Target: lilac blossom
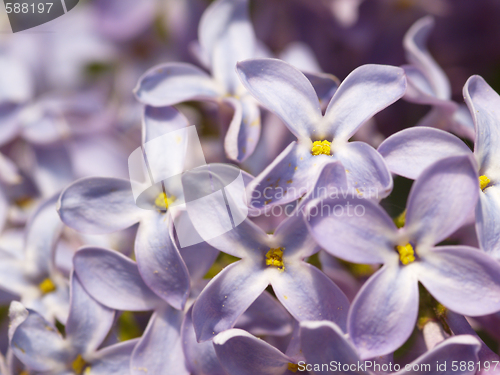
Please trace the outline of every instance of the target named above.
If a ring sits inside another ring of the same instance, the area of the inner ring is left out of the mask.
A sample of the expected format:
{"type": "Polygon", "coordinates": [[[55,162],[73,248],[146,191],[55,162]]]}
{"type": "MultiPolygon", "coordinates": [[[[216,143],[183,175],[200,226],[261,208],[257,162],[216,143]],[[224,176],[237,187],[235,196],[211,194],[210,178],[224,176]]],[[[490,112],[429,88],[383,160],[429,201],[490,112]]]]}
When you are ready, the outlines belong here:
{"type": "Polygon", "coordinates": [[[105,338],[114,321],[114,311],[101,305],[87,294],[74,274],[71,278],[71,294],[70,311],[65,329],[66,333],[64,339],[54,326],[35,311],[27,309],[18,302],[12,302],[9,313],[11,322],[9,336],[12,349],[16,356],[31,370],[55,375],[82,374],[85,370],[85,374],[120,375],[130,374],[129,368],[130,354],[139,340],[130,340],[97,350],[105,338]]]}
{"type": "Polygon", "coordinates": [[[417,21],[408,31],[405,36],[403,45],[410,65],[403,65],[408,83],[408,89],[404,98],[409,101],[432,106],[432,110],[419,122],[419,126],[430,126],[453,132],[459,135],[472,139],[474,138],[474,127],[471,116],[464,105],[459,105],[451,100],[451,87],[448,79],[443,71],[432,57],[426,47],[427,38],[434,25],[434,18],[429,15],[417,21]]]}
{"type": "Polygon", "coordinates": [[[391,352],[403,344],[412,332],[418,313],[418,280],[443,305],[456,312],[472,316],[488,314],[500,310],[500,266],[485,253],[473,248],[464,246],[434,246],[445,239],[463,224],[475,207],[479,192],[475,166],[469,156],[456,156],[441,160],[424,170],[412,187],[408,200],[405,226],[399,230],[384,210],[371,200],[358,200],[356,204],[363,209],[361,215],[348,214],[343,208],[350,202],[345,199],[332,199],[314,203],[316,211],[328,209],[326,216],[311,216],[307,223],[315,240],[328,252],[350,262],[372,264],[384,264],[363,286],[357,295],[349,311],[347,331],[363,359],[391,352]]]}
{"type": "MultiPolygon", "coordinates": [[[[473,118],[476,131],[473,156],[476,162],[476,176],[479,182],[479,202],[476,209],[476,227],[481,248],[498,259],[500,248],[500,233],[497,225],[500,206],[498,183],[500,176],[500,170],[498,164],[497,148],[500,144],[500,134],[498,130],[499,119],[496,110],[500,102],[500,96],[479,76],[472,76],[466,83],[463,90],[465,99],[473,118]]],[[[448,133],[434,129],[424,127],[419,129],[407,129],[395,134],[382,143],[379,148],[379,152],[383,155],[391,172],[413,179],[417,178],[425,168],[437,160],[453,155],[472,155],[470,149],[459,139],[448,133]]]]}
{"type": "Polygon", "coordinates": [[[294,135],[298,138],[298,142],[293,142],[248,186],[248,196],[254,208],[261,209],[268,205],[284,204],[296,200],[312,189],[320,171],[327,164],[335,160],[340,160],[348,172],[348,181],[352,188],[376,190],[380,198],[387,196],[392,188],[392,178],[381,156],[367,144],[360,142],[348,142],[348,140],[364,122],[402,96],[406,88],[406,80],[402,69],[396,67],[377,65],[365,65],[354,70],[343,82],[333,96],[323,117],[320,108],[320,103],[312,85],[302,73],[287,63],[272,59],[255,59],[238,63],[238,72],[243,83],[262,105],[280,117],[294,135]]]}
{"type": "MultiPolygon", "coordinates": [[[[341,290],[318,269],[302,260],[318,252],[319,248],[308,233],[303,221],[303,217],[300,212],[282,222],[271,236],[267,234],[248,219],[227,233],[207,241],[211,245],[224,252],[242,259],[228,266],[209,282],[195,302],[192,319],[198,341],[209,340],[222,331],[232,328],[239,317],[266,288],[271,284],[278,299],[296,320],[310,320],[329,319],[344,327],[349,302],[341,290]]],[[[195,228],[203,228],[201,232],[210,233],[207,221],[191,215],[195,228]]]]}

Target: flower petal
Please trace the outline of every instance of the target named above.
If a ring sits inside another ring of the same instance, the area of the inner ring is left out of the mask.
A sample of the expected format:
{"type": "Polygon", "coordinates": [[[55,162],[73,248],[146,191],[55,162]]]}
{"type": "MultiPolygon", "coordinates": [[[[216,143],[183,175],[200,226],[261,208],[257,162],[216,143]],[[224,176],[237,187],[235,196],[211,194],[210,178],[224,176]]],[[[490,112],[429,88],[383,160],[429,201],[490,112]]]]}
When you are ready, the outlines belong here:
{"type": "Polygon", "coordinates": [[[470,155],[471,151],[467,145],[457,137],[445,131],[428,127],[416,127],[414,128],[405,129],[390,136],[379,146],[378,151],[384,158],[389,170],[392,172],[410,179],[417,179],[423,171],[432,164],[440,160],[450,156],[461,155],[470,155]]]}
{"type": "Polygon", "coordinates": [[[84,233],[93,234],[104,234],[124,229],[131,226],[139,221],[144,211],[139,208],[135,203],[131,188],[130,181],[112,178],[93,177],[79,180],[67,187],[61,194],[58,204],[58,211],[62,221],[67,225],[76,230],[84,233]]]}
{"type": "Polygon", "coordinates": [[[237,329],[232,329],[221,333],[214,338],[214,347],[221,364],[228,374],[237,375],[252,375],[256,374],[267,375],[275,375],[282,374],[288,369],[288,363],[292,363],[293,360],[263,340],[256,337],[245,331],[237,329]]]}
{"type": "Polygon", "coordinates": [[[224,95],[222,87],[211,78],[207,73],[191,64],[185,63],[166,63],[152,68],[145,73],[140,79],[134,90],[135,97],[142,103],[156,107],[162,107],[172,105],[191,100],[213,100],[224,95]]]}
{"type": "Polygon", "coordinates": [[[232,328],[241,314],[246,310],[265,289],[269,284],[268,278],[264,273],[260,265],[256,265],[248,259],[244,259],[228,266],[214,278],[210,282],[200,294],[194,305],[192,318],[196,333],[199,342],[209,340],[222,331],[232,328]]]}
{"type": "Polygon", "coordinates": [[[408,338],[413,330],[417,318],[418,308],[418,284],[412,265],[400,267],[395,261],[390,264],[385,265],[366,282],[353,302],[349,311],[348,324],[348,332],[362,359],[370,358],[391,353],[402,345],[408,338]]]}
{"type": "Polygon", "coordinates": [[[224,140],[224,146],[227,157],[238,162],[242,162],[254,152],[260,137],[261,125],[260,111],[254,99],[249,95],[245,95],[239,100],[231,98],[225,99],[234,109],[234,115],[224,140]]]}
{"type": "Polygon", "coordinates": [[[72,346],[78,350],[81,354],[93,352],[98,348],[107,335],[114,321],[114,311],[102,305],[92,298],[85,290],[75,274],[71,274],[71,284],[70,297],[70,310],[67,322],[65,327],[66,339],[70,341],[72,346]]]}
{"type": "Polygon", "coordinates": [[[161,300],[149,288],[144,282],[139,273],[136,263],[119,253],[111,250],[90,247],[81,249],[75,254],[73,262],[75,271],[82,284],[88,293],[99,302],[108,307],[119,310],[136,311],[145,311],[154,309],[161,300]]]}
{"type": "Polygon", "coordinates": [[[393,251],[394,241],[397,234],[397,228],[386,212],[375,202],[365,199],[329,199],[315,202],[308,207],[309,215],[305,221],[314,239],[320,246],[331,254],[350,262],[359,263],[383,263],[397,257],[397,252],[393,251]]]}
{"type": "Polygon", "coordinates": [[[347,179],[349,187],[356,189],[366,198],[379,200],[388,196],[392,190],[393,186],[393,180],[385,161],[377,151],[367,144],[363,142],[350,142],[344,144],[335,151],[334,156],[341,161],[345,168],[347,173],[347,179]]]}
{"type": "Polygon", "coordinates": [[[465,101],[472,115],[475,126],[476,136],[474,148],[474,153],[479,166],[480,175],[487,175],[491,180],[500,181],[500,133],[498,125],[500,122],[500,117],[498,113],[498,109],[500,105],[500,97],[485,81],[481,76],[472,76],[467,81],[463,90],[465,101]]]}
{"type": "Polygon", "coordinates": [[[412,187],[408,198],[406,220],[405,227],[418,246],[437,244],[446,238],[464,224],[475,207],[479,194],[477,173],[471,157],[467,155],[455,156],[440,160],[424,170],[412,187]]]}
{"type": "Polygon", "coordinates": [[[190,282],[188,270],[173,240],[173,223],[169,213],[163,213],[155,211],[149,211],[142,220],[138,230],[135,242],[135,251],[138,269],[145,283],[161,298],[177,309],[182,310],[188,297],[190,289],[190,282]]]}
{"type": "Polygon", "coordinates": [[[305,195],[314,188],[317,179],[323,167],[330,162],[335,162],[335,159],[330,156],[323,155],[313,156],[305,146],[292,142],[271,164],[248,185],[247,190],[247,200],[252,208],[260,210],[265,210],[269,206],[280,205],[294,201],[305,195]]]}
{"type": "Polygon", "coordinates": [[[495,185],[485,189],[482,193],[479,194],[479,201],[476,207],[476,228],[479,242],[482,250],[488,253],[496,259],[500,260],[500,233],[499,229],[500,221],[500,186],[495,185]]]}
{"type": "Polygon", "coordinates": [[[183,114],[173,107],[154,107],[146,105],[143,113],[142,142],[144,144],[155,138],[159,137],[170,132],[190,126],[188,119],[183,114]]]}
{"type": "Polygon", "coordinates": [[[437,98],[446,100],[451,98],[451,89],[449,81],[443,71],[429,53],[426,46],[428,36],[434,25],[434,18],[431,16],[426,16],[415,22],[405,35],[403,43],[406,53],[407,60],[421,71],[426,77],[432,88],[434,94],[437,98]]]}
{"type": "Polygon", "coordinates": [[[138,343],[140,339],[135,339],[131,340],[128,340],[105,348],[100,350],[92,356],[92,362],[91,362],[89,375],[126,375],[130,374],[130,361],[132,352],[138,343]]]}
{"type": "Polygon", "coordinates": [[[408,374],[426,374],[438,372],[443,375],[461,374],[466,375],[471,375],[475,374],[475,367],[472,371],[466,366],[464,371],[463,366],[454,370],[448,364],[461,362],[462,363],[477,362],[480,345],[477,339],[470,335],[460,335],[451,337],[439,344],[431,350],[419,357],[414,361],[407,365],[410,371],[407,371],[406,368],[396,373],[399,375],[408,374]],[[429,370],[439,364],[447,369],[447,371],[429,370]],[[415,372],[414,366],[420,370],[415,372]],[[444,362],[448,365],[443,366],[444,362]]]}
{"type": "Polygon", "coordinates": [[[24,320],[22,322],[16,321],[16,327],[11,327],[10,340],[10,345],[15,355],[29,368],[36,371],[48,371],[60,369],[67,360],[70,354],[67,345],[55,327],[35,311],[25,310],[21,304],[17,302],[12,302],[9,314],[12,322],[18,315],[23,315],[24,320]]]}
{"type": "Polygon", "coordinates": [[[276,295],[279,300],[297,321],[312,320],[330,320],[334,322],[344,329],[346,325],[349,302],[343,292],[324,274],[315,267],[305,262],[299,261],[300,262],[289,263],[285,262],[285,271],[272,274],[271,284],[276,295]]]}
{"type": "MultiPolygon", "coordinates": [[[[346,339],[345,335],[337,325],[328,321],[308,321],[300,323],[300,334],[302,350],[307,364],[312,366],[316,365],[328,364],[335,361],[346,365],[357,364],[360,359],[354,346],[346,339]]],[[[318,374],[325,375],[332,373],[329,371],[314,371],[318,374]]],[[[358,371],[357,374],[368,374],[364,371],[358,371]]]]}
{"type": "Polygon", "coordinates": [[[225,373],[221,366],[216,354],[213,343],[211,341],[207,341],[200,343],[197,342],[195,333],[191,317],[192,315],[192,306],[186,314],[182,326],[182,335],[183,351],[186,359],[187,365],[192,374],[203,375],[225,375],[225,373]]]}
{"type": "Polygon", "coordinates": [[[473,248],[462,246],[442,246],[428,251],[420,257],[422,262],[418,262],[419,270],[418,279],[426,288],[441,304],[458,313],[471,316],[491,314],[500,310],[500,265],[485,253],[473,248]]]}
{"type": "Polygon", "coordinates": [[[335,138],[339,138],[347,141],[356,131],[359,127],[374,115],[399,99],[404,95],[406,88],[406,80],[403,69],[397,67],[382,65],[369,64],[357,68],[349,74],[336,91],[327,108],[323,122],[323,127],[333,133],[335,138]]]}
{"type": "Polygon", "coordinates": [[[157,309],[151,318],[143,335],[133,352],[130,363],[132,375],[144,374],[146,372],[153,374],[159,374],[164,373],[166,368],[171,374],[185,375],[189,375],[184,359],[182,350],[181,333],[180,333],[183,316],[183,312],[174,309],[167,304],[163,304],[160,308],[157,309]]]}
{"type": "Polygon", "coordinates": [[[287,126],[298,138],[311,137],[321,119],[321,112],[319,100],[311,84],[301,72],[289,64],[277,59],[252,59],[237,63],[237,70],[243,84],[258,101],[262,105],[281,118],[287,126]]]}

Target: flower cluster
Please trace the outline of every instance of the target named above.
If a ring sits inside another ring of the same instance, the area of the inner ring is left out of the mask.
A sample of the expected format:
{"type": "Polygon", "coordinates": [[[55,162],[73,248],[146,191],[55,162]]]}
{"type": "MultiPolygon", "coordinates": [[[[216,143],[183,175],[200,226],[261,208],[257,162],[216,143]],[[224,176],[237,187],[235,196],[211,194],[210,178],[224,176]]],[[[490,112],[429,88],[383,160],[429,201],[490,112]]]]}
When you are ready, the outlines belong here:
{"type": "MultiPolygon", "coordinates": [[[[452,3],[344,0],[296,1],[215,0],[208,5],[198,1],[96,0],[78,5],[58,20],[36,27],[33,32],[0,36],[0,256],[0,354],[0,375],[184,375],[381,374],[500,374],[500,96],[480,75],[462,74],[470,68],[443,69],[428,49],[428,39],[446,19],[484,9],[473,1],[454,10],[452,3]],[[319,68],[336,58],[329,49],[337,39],[353,47],[352,58],[337,64],[342,81],[319,68]],[[389,52],[367,35],[387,31],[401,36],[393,46],[387,34],[382,42],[407,55],[404,62],[395,53],[381,64],[377,54],[389,52]],[[305,42],[282,43],[296,35],[305,42]],[[323,41],[317,57],[311,47],[323,41]],[[423,117],[420,104],[431,107],[423,117]],[[462,90],[465,105],[454,90],[462,90]]],[[[442,40],[442,50],[453,51],[442,40]]]]}

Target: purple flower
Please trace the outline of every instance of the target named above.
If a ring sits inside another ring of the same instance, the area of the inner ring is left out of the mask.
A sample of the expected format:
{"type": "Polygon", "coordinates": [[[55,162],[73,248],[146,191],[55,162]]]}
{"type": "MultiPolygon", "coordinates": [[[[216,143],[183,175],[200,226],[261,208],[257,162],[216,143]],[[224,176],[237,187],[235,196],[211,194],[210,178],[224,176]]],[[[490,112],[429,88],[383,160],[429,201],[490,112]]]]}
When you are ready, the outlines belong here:
{"type": "Polygon", "coordinates": [[[327,216],[310,216],[308,224],[313,236],[320,246],[332,254],[350,262],[373,264],[385,264],[363,286],[353,302],[348,319],[348,333],[363,359],[393,352],[411,335],[417,317],[418,307],[418,280],[443,305],[454,311],[471,316],[488,314],[500,310],[500,266],[484,253],[476,249],[464,246],[435,246],[459,228],[468,217],[476,204],[479,192],[475,167],[469,156],[457,156],[441,160],[425,170],[413,185],[408,200],[405,226],[398,230],[392,220],[380,206],[369,200],[356,200],[358,214],[338,210],[350,202],[345,199],[332,199],[314,203],[317,212],[328,210],[327,216]]]}
{"type": "MultiPolygon", "coordinates": [[[[500,258],[500,235],[497,223],[499,219],[500,205],[500,166],[498,162],[500,143],[500,134],[499,130],[500,119],[496,110],[500,104],[500,96],[479,76],[471,76],[463,88],[465,100],[473,117],[475,128],[474,158],[476,162],[476,176],[479,180],[480,193],[476,213],[476,227],[481,248],[496,258],[500,258]]],[[[425,168],[440,159],[454,155],[472,155],[471,151],[460,139],[440,130],[428,128],[415,128],[404,130],[393,135],[381,144],[378,150],[384,158],[391,172],[413,179],[417,178],[425,168]]]]}
{"type": "MultiPolygon", "coordinates": [[[[243,259],[228,266],[209,282],[196,301],[193,310],[193,321],[198,341],[209,340],[220,332],[232,328],[238,318],[267,287],[270,283],[278,299],[296,320],[308,320],[329,319],[344,327],[349,302],[340,289],[318,269],[302,260],[317,252],[319,248],[308,233],[301,213],[297,212],[279,225],[273,235],[268,235],[248,219],[232,230],[216,238],[206,241],[211,245],[224,252],[243,259]]],[[[192,217],[195,228],[207,225],[206,221],[192,217]]]]}
{"type": "Polygon", "coordinates": [[[380,197],[386,197],[392,189],[392,178],[383,160],[377,152],[365,143],[348,141],[358,128],[372,116],[398,99],[405,93],[406,81],[402,68],[378,65],[366,65],[356,69],[345,79],[333,96],[323,117],[318,98],[311,84],[302,73],[287,63],[272,59],[256,59],[238,63],[238,72],[243,83],[262,105],[280,117],[294,135],[298,138],[298,142],[293,142],[248,186],[248,193],[253,207],[261,209],[268,205],[282,204],[296,200],[313,188],[319,173],[324,166],[334,160],[340,160],[347,171],[350,187],[376,190],[380,197]]]}
{"type": "Polygon", "coordinates": [[[85,371],[91,374],[114,375],[124,375],[130,373],[130,355],[138,340],[131,340],[101,349],[97,350],[105,338],[114,321],[114,311],[103,306],[90,297],[85,291],[74,274],[71,279],[71,296],[70,311],[65,330],[66,334],[64,339],[54,326],[35,311],[25,309],[23,305],[18,302],[12,302],[10,309],[11,326],[9,331],[10,345],[16,356],[31,370],[53,374],[81,374],[85,371]]]}
{"type": "Polygon", "coordinates": [[[427,38],[434,25],[434,18],[429,15],[417,21],[407,32],[404,39],[404,46],[408,60],[411,65],[406,65],[402,67],[405,71],[408,83],[408,89],[404,98],[409,101],[421,104],[432,105],[432,110],[419,122],[419,126],[431,126],[451,131],[468,138],[474,139],[474,127],[471,116],[464,105],[459,105],[451,100],[451,89],[449,81],[443,71],[429,53],[426,47],[427,38]]]}

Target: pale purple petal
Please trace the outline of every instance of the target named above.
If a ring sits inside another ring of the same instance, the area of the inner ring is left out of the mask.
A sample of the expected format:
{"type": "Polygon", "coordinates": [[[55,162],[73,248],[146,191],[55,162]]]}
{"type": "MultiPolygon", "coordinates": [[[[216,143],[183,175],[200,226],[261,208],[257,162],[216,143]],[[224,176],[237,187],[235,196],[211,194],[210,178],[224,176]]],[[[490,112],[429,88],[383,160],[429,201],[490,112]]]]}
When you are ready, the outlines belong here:
{"type": "Polygon", "coordinates": [[[232,98],[225,99],[234,109],[234,115],[224,140],[224,146],[227,157],[238,162],[242,162],[248,158],[254,151],[260,138],[261,124],[260,111],[255,100],[250,95],[245,95],[239,100],[232,98]]]}
{"type": "Polygon", "coordinates": [[[154,309],[161,301],[149,288],[142,279],[137,267],[136,263],[119,253],[115,251],[97,248],[83,248],[76,253],[74,259],[74,267],[80,281],[88,293],[99,302],[108,307],[119,310],[136,311],[145,311],[154,309]]]}
{"type": "Polygon", "coordinates": [[[475,207],[479,195],[478,178],[472,158],[466,154],[462,156],[455,156],[440,160],[424,170],[420,176],[413,185],[408,198],[405,228],[415,240],[418,245],[433,245],[442,241],[464,224],[475,207]]]}
{"type": "Polygon", "coordinates": [[[190,64],[184,63],[168,63],[151,68],[140,79],[134,90],[135,96],[141,103],[157,107],[167,106],[190,100],[213,100],[219,97],[223,96],[224,92],[221,86],[217,83],[204,71],[190,64]]]}
{"type": "Polygon", "coordinates": [[[331,199],[315,202],[308,208],[309,214],[306,221],[313,237],[321,247],[333,255],[348,261],[356,263],[382,263],[397,258],[397,253],[393,250],[397,232],[397,228],[391,219],[381,206],[370,200],[357,198],[347,199],[331,199]]]}
{"type": "Polygon", "coordinates": [[[296,200],[303,196],[313,189],[320,172],[325,165],[336,160],[333,157],[324,155],[313,156],[308,148],[293,141],[271,164],[248,185],[247,190],[247,198],[252,208],[264,210],[268,206],[288,203],[296,200]]]}
{"type": "Polygon", "coordinates": [[[396,261],[384,266],[367,281],[359,292],[353,303],[349,312],[348,325],[348,332],[360,355],[361,359],[366,359],[390,353],[397,349],[407,340],[414,328],[417,318],[419,296],[417,278],[411,265],[400,267],[396,261]]]}
{"type": "Polygon", "coordinates": [[[285,256],[288,258],[292,258],[301,260],[312,255],[320,250],[320,249],[310,234],[308,229],[304,221],[304,214],[298,211],[280,223],[280,224],[276,229],[272,238],[275,242],[277,247],[283,247],[285,256]]]}
{"type": "Polygon", "coordinates": [[[421,255],[421,261],[417,263],[419,268],[418,279],[435,298],[446,307],[458,313],[471,316],[491,314],[500,310],[500,265],[478,249],[462,246],[443,246],[427,251],[421,255]]]}
{"type": "Polygon", "coordinates": [[[28,367],[36,371],[50,371],[60,368],[60,365],[69,359],[68,347],[55,327],[35,311],[27,310],[22,311],[22,305],[16,302],[12,302],[9,314],[12,320],[16,319],[15,315],[23,315],[24,319],[21,323],[16,322],[16,327],[12,331],[10,341],[11,348],[17,357],[28,367]]]}
{"type": "Polygon", "coordinates": [[[393,180],[385,161],[377,151],[367,144],[363,142],[349,142],[339,147],[335,152],[335,157],[341,161],[346,170],[346,174],[349,187],[355,189],[366,198],[379,200],[388,196],[392,190],[393,186],[393,180]]]}
{"type": "Polygon", "coordinates": [[[184,313],[174,309],[166,304],[157,309],[151,318],[147,328],[139,342],[132,353],[132,357],[130,362],[132,375],[143,375],[145,371],[152,374],[162,374],[166,369],[173,374],[184,375],[189,375],[185,362],[182,350],[181,333],[181,325],[184,313]]]}
{"type": "Polygon", "coordinates": [[[496,181],[500,181],[500,133],[499,129],[500,117],[498,111],[500,104],[500,97],[485,81],[481,76],[471,76],[465,84],[463,91],[466,103],[471,113],[475,125],[476,135],[474,149],[474,153],[479,166],[480,175],[485,175],[492,180],[496,181]]]}
{"type": "Polygon", "coordinates": [[[159,107],[145,106],[143,114],[142,138],[142,142],[146,143],[155,138],[159,137],[172,131],[173,131],[190,126],[188,119],[183,114],[173,107],[159,107]]]}
{"type": "Polygon", "coordinates": [[[482,193],[479,194],[479,201],[476,207],[476,227],[478,239],[482,250],[488,253],[496,259],[500,259],[500,233],[499,229],[500,223],[500,186],[495,185],[485,189],[482,193]]]}
{"type": "Polygon", "coordinates": [[[201,242],[201,243],[183,248],[180,251],[182,258],[189,272],[191,282],[193,286],[197,283],[200,282],[210,269],[219,254],[219,251],[205,242],[201,242]]]}
{"type": "Polygon", "coordinates": [[[269,281],[260,264],[258,266],[248,259],[244,259],[226,267],[225,269],[212,279],[199,296],[194,305],[192,319],[199,342],[209,340],[222,331],[232,328],[241,314],[245,311],[264,290],[269,285],[269,281]]]}
{"type": "Polygon", "coordinates": [[[32,283],[24,276],[25,262],[22,260],[1,257],[0,260],[0,288],[10,293],[17,295],[21,295],[32,287],[32,283]]]}
{"type": "Polygon", "coordinates": [[[110,346],[104,348],[92,355],[92,359],[90,367],[90,371],[89,375],[130,375],[130,361],[132,352],[138,343],[140,339],[132,339],[134,340],[129,340],[110,346]]]}
{"type": "MultiPolygon", "coordinates": [[[[346,336],[336,324],[328,321],[320,321],[316,322],[310,321],[300,323],[300,333],[302,349],[305,359],[305,363],[312,366],[316,365],[328,364],[333,361],[348,365],[354,364],[357,365],[360,360],[355,348],[346,338],[346,336]]],[[[327,375],[332,373],[328,371],[315,371],[314,373],[320,375],[327,375]]],[[[363,374],[368,374],[364,371],[356,371],[352,373],[363,374]]]]}
{"type": "Polygon", "coordinates": [[[182,310],[188,297],[190,289],[190,282],[188,270],[173,240],[173,223],[169,213],[164,213],[156,211],[149,211],[142,220],[138,230],[135,242],[135,252],[139,271],[145,283],[161,298],[175,308],[182,310]]]}
{"type": "Polygon", "coordinates": [[[457,137],[445,131],[427,127],[418,127],[414,128],[405,129],[390,136],[379,146],[378,151],[384,158],[389,170],[392,172],[410,179],[417,179],[423,171],[432,164],[444,158],[457,155],[470,155],[471,151],[467,145],[457,137]]]}
{"type": "Polygon", "coordinates": [[[228,374],[237,375],[252,375],[256,374],[265,375],[275,375],[282,374],[288,369],[288,364],[293,362],[293,360],[266,342],[256,337],[245,331],[237,329],[231,329],[218,335],[214,340],[214,347],[221,364],[228,374]]]}
{"type": "Polygon", "coordinates": [[[372,65],[364,65],[351,72],[341,84],[335,93],[327,108],[323,122],[324,129],[333,134],[335,138],[343,139],[347,141],[356,131],[359,127],[374,115],[390,105],[402,97],[406,89],[406,79],[403,70],[398,67],[370,64],[372,65]]]}
{"type": "Polygon", "coordinates": [[[239,318],[236,323],[235,327],[246,330],[254,335],[260,336],[267,335],[283,336],[292,332],[292,319],[284,307],[279,303],[277,299],[267,292],[265,290],[239,318]]]}
{"type": "Polygon", "coordinates": [[[114,322],[114,311],[102,305],[92,298],[85,290],[78,279],[77,274],[72,274],[70,280],[71,285],[70,294],[70,309],[68,319],[65,328],[66,338],[77,351],[82,354],[90,353],[96,350],[105,338],[114,322]]]}
{"type": "Polygon", "coordinates": [[[221,366],[216,354],[212,341],[207,341],[200,343],[197,342],[195,333],[191,317],[192,313],[192,306],[186,314],[182,326],[182,337],[183,349],[188,368],[192,374],[201,375],[227,375],[221,366]]]}
{"type": "Polygon", "coordinates": [[[403,43],[406,53],[407,60],[421,71],[426,77],[433,90],[434,96],[440,99],[450,99],[451,95],[451,90],[449,81],[443,71],[429,53],[426,46],[428,36],[434,25],[434,18],[430,16],[426,16],[413,24],[406,34],[403,43]]]}
{"type": "Polygon", "coordinates": [[[85,178],[77,181],[65,189],[61,194],[58,204],[58,212],[63,222],[70,227],[84,233],[93,234],[104,234],[124,229],[131,226],[139,221],[144,211],[139,208],[135,203],[133,194],[131,188],[130,181],[121,179],[96,177],[94,178],[85,178]]]}
{"type": "Polygon", "coordinates": [[[405,374],[421,374],[438,373],[444,375],[450,375],[454,374],[461,375],[471,375],[475,374],[475,368],[471,371],[466,365],[464,370],[458,366],[454,371],[451,364],[464,362],[468,364],[470,362],[477,362],[480,345],[477,339],[470,335],[460,335],[451,337],[439,344],[434,348],[423,355],[419,357],[407,366],[412,370],[407,372],[404,368],[396,374],[400,375],[405,374]],[[436,367],[438,363],[441,364],[441,368],[446,368],[446,371],[438,371],[436,367]],[[418,371],[414,371],[414,366],[419,369],[418,371]],[[446,366],[442,365],[446,362],[446,366]]]}
{"type": "Polygon", "coordinates": [[[300,261],[294,262],[285,262],[285,268],[284,272],[274,273],[271,277],[271,284],[277,297],[294,318],[300,321],[309,320],[329,320],[334,322],[344,329],[346,325],[349,302],[344,294],[328,277],[315,267],[307,263],[300,261]]]}
{"type": "Polygon", "coordinates": [[[253,59],[237,63],[238,74],[244,85],[257,100],[262,105],[280,117],[294,134],[299,138],[322,136],[322,134],[315,134],[316,128],[321,119],[321,112],[319,100],[311,84],[301,72],[292,66],[280,60],[274,59],[253,59]]]}

